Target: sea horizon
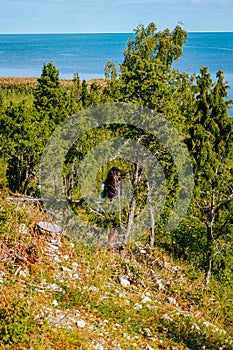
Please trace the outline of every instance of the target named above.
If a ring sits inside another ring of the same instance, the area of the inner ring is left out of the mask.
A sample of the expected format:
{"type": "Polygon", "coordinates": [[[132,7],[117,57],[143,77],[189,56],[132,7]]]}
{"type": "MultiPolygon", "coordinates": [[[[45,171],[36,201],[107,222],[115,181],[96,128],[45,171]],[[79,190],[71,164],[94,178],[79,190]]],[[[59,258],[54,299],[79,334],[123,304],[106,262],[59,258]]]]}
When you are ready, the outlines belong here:
{"type": "MultiPolygon", "coordinates": [[[[101,32],[95,31],[97,32],[19,32],[15,33],[15,32],[0,33],[0,35],[30,35],[30,34],[34,35],[39,34],[39,35],[48,34],[133,34],[134,32],[135,31],[127,32],[123,32],[125,31],[119,32],[114,32],[116,31],[110,32],[112,31],[105,32],[101,32]]],[[[187,31],[187,33],[233,33],[233,29],[232,31],[206,31],[200,30],[202,31],[187,31]]],[[[157,31],[160,32],[160,31],[161,30],[157,31]]]]}

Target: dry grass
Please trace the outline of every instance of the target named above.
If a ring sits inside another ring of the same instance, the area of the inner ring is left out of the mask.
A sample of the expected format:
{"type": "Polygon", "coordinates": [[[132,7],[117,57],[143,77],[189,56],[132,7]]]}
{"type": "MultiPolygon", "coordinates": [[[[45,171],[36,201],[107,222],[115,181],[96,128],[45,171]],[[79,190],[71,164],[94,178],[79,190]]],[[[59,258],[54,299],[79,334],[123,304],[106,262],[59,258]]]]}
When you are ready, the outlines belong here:
{"type": "Polygon", "coordinates": [[[0,349],[104,349],[118,350],[141,349],[172,349],[177,350],[194,349],[233,349],[232,332],[222,311],[225,306],[220,297],[218,300],[213,290],[204,287],[202,275],[195,272],[183,264],[178,264],[163,251],[157,248],[151,250],[138,243],[131,247],[126,256],[122,257],[118,252],[111,253],[102,248],[81,245],[79,242],[72,241],[64,234],[59,241],[49,235],[43,235],[38,232],[37,223],[48,218],[40,207],[32,203],[7,201],[4,193],[0,196],[1,216],[1,242],[0,311],[1,315],[0,332],[0,349]],[[129,283],[124,287],[120,281],[120,276],[124,276],[129,283]]]}
{"type": "MultiPolygon", "coordinates": [[[[0,77],[0,87],[3,86],[1,87],[12,85],[21,86],[25,86],[33,88],[36,86],[37,82],[37,78],[35,77],[0,77]]],[[[96,83],[100,85],[100,86],[104,86],[105,84],[105,79],[98,78],[94,78],[92,79],[87,81],[88,85],[91,85],[92,83],[96,83]]],[[[73,82],[72,79],[61,79],[61,83],[64,87],[68,87],[72,86],[73,82]]]]}

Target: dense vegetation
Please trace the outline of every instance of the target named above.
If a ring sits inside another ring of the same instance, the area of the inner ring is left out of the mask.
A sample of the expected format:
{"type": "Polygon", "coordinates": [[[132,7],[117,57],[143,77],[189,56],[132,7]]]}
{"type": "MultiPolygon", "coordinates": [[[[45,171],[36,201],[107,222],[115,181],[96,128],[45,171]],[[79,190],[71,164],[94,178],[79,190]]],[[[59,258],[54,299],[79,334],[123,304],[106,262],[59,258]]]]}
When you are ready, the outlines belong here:
{"type": "MultiPolygon", "coordinates": [[[[187,32],[179,25],[172,31],[158,32],[154,22],[146,26],[140,25],[135,31],[135,38],[128,41],[124,54],[124,61],[117,67],[111,62],[107,62],[105,69],[106,80],[88,82],[80,80],[77,72],[71,82],[60,80],[58,71],[52,62],[44,64],[40,78],[36,81],[19,84],[3,82],[0,87],[1,139],[0,181],[1,189],[1,249],[11,249],[19,239],[21,247],[28,248],[29,242],[20,241],[18,228],[20,223],[26,223],[34,239],[33,229],[36,219],[20,211],[14,214],[14,205],[10,205],[3,197],[20,195],[40,196],[39,180],[39,168],[43,151],[54,130],[70,116],[102,104],[119,102],[124,104],[133,103],[161,114],[177,129],[189,152],[193,167],[195,185],[188,213],[177,228],[171,232],[166,230],[166,225],[173,211],[179,187],[178,171],[171,155],[155,137],[143,129],[115,123],[93,128],[76,140],[66,156],[62,171],[64,192],[75,212],[96,226],[108,227],[113,217],[88,210],[81,195],[76,176],[80,163],[88,152],[99,144],[115,138],[130,139],[145,147],[155,154],[164,172],[166,179],[166,200],[159,220],[155,223],[151,212],[152,227],[150,231],[145,231],[140,239],[142,244],[150,247],[144,261],[136,262],[133,247],[128,246],[128,260],[121,257],[113,257],[112,266],[103,278],[106,282],[110,275],[125,274],[124,268],[133,275],[133,284],[143,274],[148,275],[147,265],[156,255],[169,253],[171,258],[182,260],[189,268],[190,280],[186,280],[176,291],[166,290],[166,296],[184,297],[187,302],[190,293],[196,308],[199,302],[210,306],[201,307],[202,316],[206,311],[231,337],[232,315],[233,229],[232,225],[233,209],[233,160],[232,149],[233,121],[227,113],[233,101],[227,99],[227,88],[221,68],[216,74],[216,81],[212,80],[207,67],[200,67],[200,72],[190,75],[173,69],[173,62],[182,56],[182,46],[188,39],[187,32]],[[192,279],[197,281],[197,289],[188,288],[189,283],[193,285],[192,279]],[[214,305],[209,304],[212,297],[216,302],[216,311],[214,305]],[[201,279],[205,282],[200,289],[201,279]]],[[[127,325],[127,329],[139,336],[138,346],[144,345],[143,339],[153,346],[149,333],[153,331],[158,337],[162,336],[165,342],[161,347],[172,346],[187,346],[191,349],[199,349],[200,345],[210,349],[224,348],[231,349],[230,341],[226,335],[225,340],[201,333],[191,320],[174,316],[173,320],[167,318],[162,321],[153,307],[135,318],[135,322],[128,320],[130,310],[120,311],[121,305],[112,296],[104,310],[98,299],[90,299],[83,290],[79,296],[75,294],[74,287],[68,286],[67,292],[70,297],[59,297],[62,305],[74,306],[71,301],[83,307],[84,300],[91,309],[82,309],[102,319],[109,318],[108,309],[114,308],[115,316],[109,321],[127,325]],[[137,330],[143,317],[145,325],[137,330]],[[152,317],[158,319],[152,328],[152,317]]],[[[117,157],[100,168],[96,181],[98,189],[111,165],[121,166],[123,177],[133,183],[133,199],[116,220],[121,220],[126,226],[126,237],[129,233],[132,222],[145,205],[150,192],[145,175],[138,165],[117,157]]],[[[1,307],[9,308],[10,317],[1,331],[4,336],[4,344],[30,343],[27,334],[34,332],[36,325],[34,318],[26,309],[33,303],[15,297],[12,289],[11,302],[16,304],[15,310],[4,301],[1,307]],[[10,324],[16,316],[24,319],[12,338],[10,324]]],[[[79,246],[84,260],[79,264],[87,264],[92,269],[93,260],[99,253],[103,262],[98,261],[97,265],[105,270],[106,252],[90,252],[79,246]]],[[[40,278],[33,262],[26,262],[37,285],[48,272],[43,266],[40,278]]],[[[16,274],[16,261],[4,259],[8,273],[16,274]]],[[[85,347],[85,339],[74,340],[71,334],[70,342],[85,347]]],[[[57,332],[54,339],[64,339],[65,335],[57,332]]],[[[7,283],[2,288],[11,290],[11,286],[7,283]]],[[[146,285],[154,282],[148,277],[146,285]]],[[[45,213],[38,211],[37,218],[45,213]]],[[[27,289],[26,294],[35,292],[27,289]]],[[[10,283],[19,283],[13,279],[10,283]]],[[[77,259],[77,252],[72,253],[77,259]]],[[[102,285],[97,288],[105,290],[102,285]]],[[[131,345],[124,349],[132,349],[131,345]]]]}

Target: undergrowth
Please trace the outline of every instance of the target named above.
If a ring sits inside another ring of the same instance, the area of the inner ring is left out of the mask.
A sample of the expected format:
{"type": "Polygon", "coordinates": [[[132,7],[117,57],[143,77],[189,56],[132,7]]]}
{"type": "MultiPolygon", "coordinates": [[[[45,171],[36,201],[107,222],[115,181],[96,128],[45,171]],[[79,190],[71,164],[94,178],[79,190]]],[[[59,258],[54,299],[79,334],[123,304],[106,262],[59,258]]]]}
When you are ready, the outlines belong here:
{"type": "Polygon", "coordinates": [[[0,198],[1,214],[0,267],[0,349],[156,349],[233,349],[232,313],[232,290],[225,285],[221,285],[213,279],[208,288],[204,283],[203,273],[180,261],[176,261],[157,246],[153,250],[137,241],[128,248],[127,254],[123,257],[119,252],[111,253],[102,247],[85,246],[72,240],[63,233],[60,244],[50,255],[47,248],[56,245],[37,230],[37,223],[42,220],[50,220],[39,205],[18,201],[7,201],[4,194],[0,198]],[[122,276],[127,282],[126,286],[121,283],[122,276]]]}

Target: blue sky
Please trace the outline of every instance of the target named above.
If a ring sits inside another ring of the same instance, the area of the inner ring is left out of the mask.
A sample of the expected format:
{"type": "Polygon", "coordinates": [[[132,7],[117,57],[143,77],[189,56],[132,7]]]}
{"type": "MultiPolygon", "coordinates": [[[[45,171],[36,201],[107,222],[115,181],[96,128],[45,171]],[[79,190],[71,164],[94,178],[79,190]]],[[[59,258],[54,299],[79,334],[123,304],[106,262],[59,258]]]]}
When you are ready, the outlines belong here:
{"type": "Polygon", "coordinates": [[[146,25],[150,22],[155,22],[158,30],[163,30],[168,27],[171,31],[181,21],[185,30],[190,31],[233,31],[233,0],[1,0],[0,9],[0,33],[79,33],[102,32],[131,32],[140,24],[146,25]]]}

